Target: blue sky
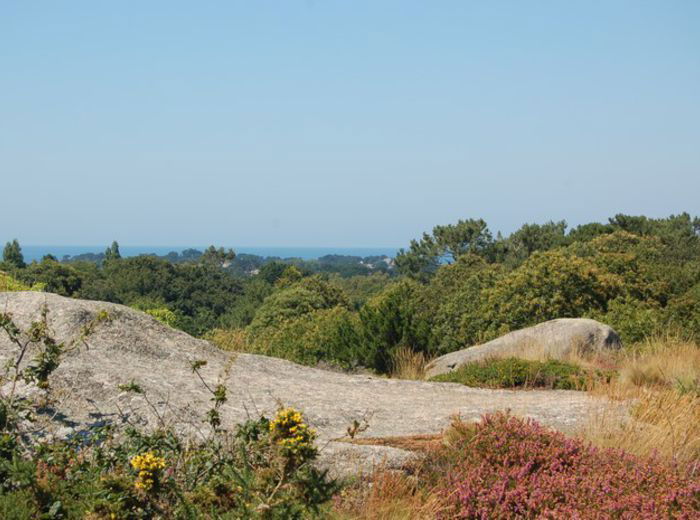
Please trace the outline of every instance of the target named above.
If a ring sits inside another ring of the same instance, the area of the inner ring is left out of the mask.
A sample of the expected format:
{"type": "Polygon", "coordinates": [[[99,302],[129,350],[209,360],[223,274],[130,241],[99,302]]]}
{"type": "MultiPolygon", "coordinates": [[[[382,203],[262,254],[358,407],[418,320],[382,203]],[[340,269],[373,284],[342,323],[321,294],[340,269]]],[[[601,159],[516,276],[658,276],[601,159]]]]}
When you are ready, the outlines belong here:
{"type": "Polygon", "coordinates": [[[199,244],[301,246],[401,246],[433,226],[471,217],[485,217],[493,230],[511,231],[523,223],[565,219],[572,224],[604,219],[618,212],[662,216],[683,211],[700,215],[700,2],[694,1],[359,1],[259,1],[181,2],[175,1],[65,2],[4,0],[0,5],[0,240],[16,237],[26,244],[104,244],[116,239],[125,244],[199,244]]]}

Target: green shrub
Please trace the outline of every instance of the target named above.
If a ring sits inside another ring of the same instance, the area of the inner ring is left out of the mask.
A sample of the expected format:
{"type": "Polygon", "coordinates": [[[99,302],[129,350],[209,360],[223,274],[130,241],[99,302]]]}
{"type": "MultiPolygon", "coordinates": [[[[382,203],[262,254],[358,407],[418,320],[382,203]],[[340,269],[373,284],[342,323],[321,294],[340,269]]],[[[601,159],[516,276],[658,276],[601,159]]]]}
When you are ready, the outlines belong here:
{"type": "Polygon", "coordinates": [[[425,299],[431,308],[428,314],[431,324],[431,349],[434,354],[439,355],[471,346],[484,339],[484,332],[490,323],[485,321],[481,306],[481,292],[494,285],[506,272],[500,265],[488,264],[476,255],[466,254],[459,258],[454,264],[442,267],[437,273],[425,291],[425,299]]]}
{"type": "Polygon", "coordinates": [[[620,278],[597,267],[589,261],[559,250],[554,250],[543,253],[535,253],[519,267],[496,281],[494,285],[482,291],[480,314],[488,325],[486,329],[487,337],[495,337],[508,332],[553,319],[567,317],[580,317],[589,312],[606,310],[608,301],[622,292],[622,282],[620,278]]]}
{"type": "MultiPolygon", "coordinates": [[[[8,315],[0,313],[0,329],[15,347],[14,362],[6,366],[3,381],[13,383],[0,388],[0,512],[4,518],[153,520],[167,518],[251,518],[294,519],[323,517],[325,505],[338,489],[336,482],[328,478],[326,472],[314,468],[316,432],[307,424],[299,411],[281,407],[273,419],[249,420],[231,431],[221,428],[220,406],[227,401],[225,385],[218,385],[212,389],[201,380],[212,395],[212,408],[202,414],[211,429],[197,441],[178,435],[176,423],[161,420],[161,428],[149,433],[130,426],[119,430],[109,425],[95,425],[64,441],[44,441],[32,430],[34,419],[53,400],[49,378],[60,362],[61,353],[76,346],[93,332],[106,317],[101,314],[83,328],[78,336],[66,344],[56,342],[48,328],[48,310],[44,309],[40,321],[32,323],[27,331],[22,331],[8,315]],[[46,393],[40,401],[14,394],[15,385],[20,380],[46,393]],[[19,362],[28,346],[40,349],[35,359],[24,367],[19,362]]],[[[121,391],[143,394],[142,388],[134,381],[119,387],[121,391]]],[[[192,361],[192,371],[198,374],[205,361],[192,361]]],[[[126,416],[119,414],[122,424],[131,424],[126,416]]]]}
{"type": "Polygon", "coordinates": [[[259,332],[249,343],[248,350],[252,352],[286,359],[302,364],[314,366],[320,362],[324,362],[342,367],[349,368],[357,364],[357,359],[361,357],[360,342],[358,335],[358,320],[355,314],[343,307],[337,306],[330,309],[321,309],[283,322],[259,332]]]}
{"type": "Polygon", "coordinates": [[[27,291],[31,290],[36,291],[44,291],[45,285],[41,283],[37,283],[31,286],[19,281],[9,274],[0,271],[0,292],[4,292],[27,291]]]}
{"type": "Polygon", "coordinates": [[[663,309],[655,302],[644,302],[627,297],[619,297],[609,302],[607,312],[590,313],[590,317],[610,326],[618,332],[624,344],[630,344],[641,341],[660,332],[666,324],[663,309]]]}
{"type": "Polygon", "coordinates": [[[700,340],[700,282],[680,296],[671,300],[665,310],[668,322],[675,327],[679,327],[688,334],[693,335],[700,340]]]}
{"type": "Polygon", "coordinates": [[[365,366],[373,368],[382,373],[388,373],[392,367],[392,354],[395,349],[407,346],[418,352],[427,352],[429,346],[430,324],[425,315],[424,301],[422,297],[423,288],[419,283],[409,280],[403,280],[389,286],[379,294],[371,299],[360,311],[360,349],[361,361],[365,366]]]}
{"type": "Polygon", "coordinates": [[[524,360],[515,358],[492,359],[466,364],[452,372],[433,377],[431,381],[448,382],[455,382],[474,387],[499,388],[538,388],[561,389],[584,389],[587,377],[586,372],[576,365],[560,361],[550,360],[545,362],[524,360]]]}
{"type": "Polygon", "coordinates": [[[169,309],[164,308],[145,309],[145,313],[153,317],[160,322],[172,328],[178,328],[179,320],[177,315],[169,309]]]}
{"type": "Polygon", "coordinates": [[[338,306],[345,307],[349,306],[347,299],[340,289],[322,280],[316,276],[305,278],[300,281],[271,294],[258,309],[253,320],[247,329],[253,338],[270,327],[275,328],[288,321],[318,310],[329,309],[338,306]]]}

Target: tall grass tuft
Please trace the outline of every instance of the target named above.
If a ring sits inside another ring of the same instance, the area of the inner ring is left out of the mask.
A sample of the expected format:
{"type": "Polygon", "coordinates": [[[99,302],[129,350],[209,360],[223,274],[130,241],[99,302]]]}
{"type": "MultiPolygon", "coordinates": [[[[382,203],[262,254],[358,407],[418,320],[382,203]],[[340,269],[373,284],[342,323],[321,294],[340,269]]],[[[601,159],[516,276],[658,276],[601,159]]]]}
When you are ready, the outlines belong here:
{"type": "Polygon", "coordinates": [[[693,340],[674,334],[653,337],[629,347],[618,355],[618,377],[606,384],[600,383],[593,389],[593,393],[609,399],[609,403],[593,413],[582,430],[583,437],[602,447],[617,447],[640,456],[654,455],[684,463],[700,463],[700,346],[693,340]],[[628,413],[623,412],[623,408],[628,408],[628,413]]]}
{"type": "Polygon", "coordinates": [[[417,352],[407,346],[402,346],[395,349],[391,355],[391,377],[400,379],[421,380],[425,378],[425,369],[430,360],[423,352],[417,352]]]}

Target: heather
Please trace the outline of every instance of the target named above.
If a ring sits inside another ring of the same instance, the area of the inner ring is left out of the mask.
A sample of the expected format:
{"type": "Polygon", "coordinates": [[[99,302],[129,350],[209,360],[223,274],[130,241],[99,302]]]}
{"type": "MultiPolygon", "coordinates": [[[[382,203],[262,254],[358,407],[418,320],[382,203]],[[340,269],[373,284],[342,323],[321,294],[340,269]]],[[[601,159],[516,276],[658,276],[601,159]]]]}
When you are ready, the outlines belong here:
{"type": "Polygon", "coordinates": [[[499,413],[484,416],[478,424],[466,424],[458,421],[445,433],[442,446],[427,449],[424,456],[410,468],[411,477],[379,472],[372,486],[360,486],[337,499],[336,510],[344,518],[409,518],[412,510],[417,518],[630,518],[696,518],[700,512],[700,476],[697,463],[691,466],[670,463],[655,457],[639,457],[614,449],[603,450],[579,440],[548,429],[533,421],[499,413]]]}
{"type": "Polygon", "coordinates": [[[690,468],[665,463],[653,458],[638,458],[621,451],[599,449],[552,431],[534,422],[513,417],[501,413],[484,417],[473,429],[461,429],[459,437],[436,456],[428,459],[428,472],[439,472],[444,475],[438,480],[435,492],[445,497],[445,508],[441,514],[442,518],[520,518],[524,517],[567,518],[693,518],[700,513],[700,477],[697,464],[690,468]]]}

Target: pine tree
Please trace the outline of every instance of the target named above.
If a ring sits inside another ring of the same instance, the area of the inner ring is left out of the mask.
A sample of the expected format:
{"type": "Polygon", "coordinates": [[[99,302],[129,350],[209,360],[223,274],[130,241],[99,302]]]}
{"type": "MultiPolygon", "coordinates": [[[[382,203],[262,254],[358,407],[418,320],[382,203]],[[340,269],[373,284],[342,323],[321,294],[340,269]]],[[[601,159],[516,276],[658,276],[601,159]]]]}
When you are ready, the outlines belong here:
{"type": "Polygon", "coordinates": [[[24,268],[26,265],[24,261],[23,255],[21,251],[21,248],[17,239],[15,239],[11,242],[7,242],[4,248],[3,255],[3,261],[7,264],[13,267],[20,268],[24,268]]]}
{"type": "Polygon", "coordinates": [[[106,261],[115,260],[121,258],[120,250],[119,249],[119,245],[117,241],[113,241],[111,246],[105,250],[104,259],[106,261]]]}

